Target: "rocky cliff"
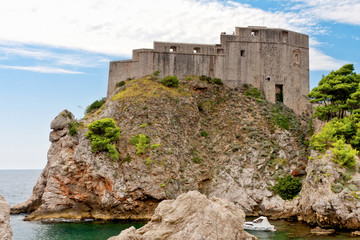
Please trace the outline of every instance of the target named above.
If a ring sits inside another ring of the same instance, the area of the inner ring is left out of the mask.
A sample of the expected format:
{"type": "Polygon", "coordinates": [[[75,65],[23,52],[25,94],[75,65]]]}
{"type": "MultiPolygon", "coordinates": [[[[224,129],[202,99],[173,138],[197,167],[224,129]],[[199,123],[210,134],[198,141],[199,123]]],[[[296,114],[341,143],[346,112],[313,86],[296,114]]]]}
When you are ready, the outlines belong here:
{"type": "Polygon", "coordinates": [[[0,194],[0,240],[11,240],[13,235],[10,223],[10,206],[0,194]]]}
{"type": "MultiPolygon", "coordinates": [[[[51,125],[50,139],[52,143],[48,153],[48,162],[35,187],[33,194],[29,200],[12,208],[13,213],[26,212],[30,213],[26,219],[31,220],[54,218],[150,219],[160,201],[167,199],[174,199],[181,194],[195,189],[210,197],[218,197],[230,199],[248,215],[266,215],[275,218],[294,217],[301,216],[310,222],[321,224],[321,218],[313,217],[322,212],[316,212],[311,204],[319,200],[319,196],[311,197],[314,191],[325,186],[311,184],[313,177],[310,168],[316,167],[308,164],[308,152],[305,135],[307,123],[305,118],[297,118],[281,104],[271,104],[263,100],[257,92],[247,86],[233,89],[224,86],[201,81],[196,77],[190,77],[182,81],[179,87],[171,88],[163,86],[152,75],[141,79],[132,80],[117,89],[101,108],[82,119],[76,121],[70,112],[64,111],[55,118],[51,125]],[[121,129],[120,139],[115,143],[120,155],[118,159],[113,160],[104,152],[92,153],[90,140],[86,138],[87,126],[94,121],[111,117],[121,129]],[[277,178],[289,174],[305,179],[301,195],[290,202],[283,200],[272,190],[277,178]],[[148,136],[149,143],[142,153],[138,153],[131,143],[132,138],[140,134],[148,136]],[[69,134],[69,129],[76,126],[76,133],[69,134]],[[308,201],[310,197],[315,201],[308,201]]],[[[339,213],[334,211],[335,217],[339,213]]]]}
{"type": "Polygon", "coordinates": [[[257,238],[247,233],[243,228],[245,217],[245,213],[228,200],[217,198],[208,199],[203,195],[196,191],[190,191],[190,192],[182,194],[175,200],[166,200],[161,202],[156,209],[150,221],[143,227],[137,230],[133,227],[122,231],[120,235],[115,237],[109,238],[109,240],[118,240],[135,239],[139,240],[146,239],[170,240],[183,239],[200,239],[237,240],[255,240],[257,238]]]}

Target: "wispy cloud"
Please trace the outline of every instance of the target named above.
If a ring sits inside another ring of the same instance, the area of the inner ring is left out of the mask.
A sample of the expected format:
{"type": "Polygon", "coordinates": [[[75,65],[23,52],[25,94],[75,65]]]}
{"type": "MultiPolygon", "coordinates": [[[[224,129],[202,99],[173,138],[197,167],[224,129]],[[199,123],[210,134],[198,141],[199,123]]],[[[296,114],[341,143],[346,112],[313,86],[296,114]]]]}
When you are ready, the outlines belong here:
{"type": "Polygon", "coordinates": [[[60,68],[56,68],[43,66],[14,66],[0,65],[0,68],[3,69],[9,69],[20,70],[36,72],[41,73],[49,73],[66,74],[82,74],[82,72],[73,71],[65,69],[60,68]]]}
{"type": "Polygon", "coordinates": [[[343,0],[339,1],[329,0],[290,0],[293,2],[297,3],[293,8],[301,11],[302,14],[311,17],[311,19],[316,19],[339,22],[340,23],[345,23],[349,24],[360,25],[360,19],[358,14],[360,11],[360,0],[343,0]]]}
{"type": "Polygon", "coordinates": [[[50,61],[55,65],[62,66],[68,65],[74,67],[95,67],[99,66],[99,64],[104,62],[104,57],[97,55],[97,54],[78,51],[76,54],[63,53],[53,52],[57,50],[50,51],[52,50],[47,50],[43,47],[38,49],[33,47],[15,46],[0,46],[0,51],[6,56],[10,57],[17,56],[25,58],[28,58],[41,61],[43,60],[50,61]]]}
{"type": "Polygon", "coordinates": [[[343,60],[339,60],[329,56],[325,54],[321,51],[314,48],[310,48],[309,54],[310,56],[310,60],[311,70],[330,70],[337,69],[344,65],[345,64],[350,63],[348,62],[343,60]]]}

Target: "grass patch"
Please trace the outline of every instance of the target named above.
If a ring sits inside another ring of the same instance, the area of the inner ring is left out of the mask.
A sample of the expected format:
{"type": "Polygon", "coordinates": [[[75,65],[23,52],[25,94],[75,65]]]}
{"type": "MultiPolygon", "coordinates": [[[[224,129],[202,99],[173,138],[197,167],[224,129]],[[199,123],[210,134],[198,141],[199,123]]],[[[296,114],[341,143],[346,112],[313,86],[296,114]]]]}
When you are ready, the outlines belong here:
{"type": "Polygon", "coordinates": [[[120,101],[132,99],[137,102],[145,100],[149,98],[159,98],[163,96],[182,97],[191,97],[190,91],[185,89],[180,85],[176,88],[167,87],[161,84],[157,81],[150,80],[150,77],[143,77],[143,78],[132,80],[127,83],[127,87],[121,90],[110,99],[113,101],[120,101]]]}

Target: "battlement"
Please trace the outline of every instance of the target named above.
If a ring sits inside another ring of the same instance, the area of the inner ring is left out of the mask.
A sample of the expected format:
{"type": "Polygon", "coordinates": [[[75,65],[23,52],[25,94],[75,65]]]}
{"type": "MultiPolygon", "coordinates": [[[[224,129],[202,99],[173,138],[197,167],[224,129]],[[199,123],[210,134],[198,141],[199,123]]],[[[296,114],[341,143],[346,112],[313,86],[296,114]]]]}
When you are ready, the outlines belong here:
{"type": "Polygon", "coordinates": [[[307,35],[287,30],[254,26],[248,27],[236,27],[233,34],[220,33],[220,44],[204,44],[169,42],[154,42],[153,49],[139,49],[133,50],[132,60],[116,61],[110,63],[108,90],[109,97],[115,89],[116,83],[129,78],[140,77],[151,74],[156,71],[160,71],[160,77],[171,75],[176,75],[181,78],[187,75],[205,75],[222,79],[225,84],[231,87],[237,87],[247,83],[264,91],[267,100],[275,103],[277,95],[282,94],[281,100],[298,114],[308,111],[308,106],[306,96],[309,90],[309,39],[307,35]]]}

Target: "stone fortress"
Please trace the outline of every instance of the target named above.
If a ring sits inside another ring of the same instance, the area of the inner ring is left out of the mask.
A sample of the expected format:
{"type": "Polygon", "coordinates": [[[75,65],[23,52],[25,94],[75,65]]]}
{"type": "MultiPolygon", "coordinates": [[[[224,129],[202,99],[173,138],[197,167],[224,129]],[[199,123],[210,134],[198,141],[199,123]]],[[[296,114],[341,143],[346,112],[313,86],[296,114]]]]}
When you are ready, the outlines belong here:
{"type": "Polygon", "coordinates": [[[233,34],[220,33],[220,44],[215,45],[186,43],[164,42],[154,42],[154,49],[133,49],[132,60],[116,61],[110,62],[108,89],[107,95],[110,96],[116,88],[116,83],[129,78],[136,78],[151,74],[156,71],[160,71],[160,77],[175,75],[182,78],[188,75],[204,75],[219,78],[227,85],[231,87],[239,87],[245,84],[250,84],[264,92],[267,100],[274,103],[278,93],[282,96],[280,100],[297,114],[307,113],[310,109],[306,95],[309,91],[309,39],[308,35],[287,30],[262,27],[236,27],[233,34]]]}

